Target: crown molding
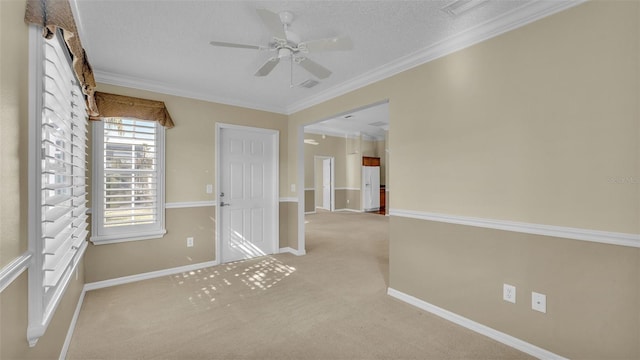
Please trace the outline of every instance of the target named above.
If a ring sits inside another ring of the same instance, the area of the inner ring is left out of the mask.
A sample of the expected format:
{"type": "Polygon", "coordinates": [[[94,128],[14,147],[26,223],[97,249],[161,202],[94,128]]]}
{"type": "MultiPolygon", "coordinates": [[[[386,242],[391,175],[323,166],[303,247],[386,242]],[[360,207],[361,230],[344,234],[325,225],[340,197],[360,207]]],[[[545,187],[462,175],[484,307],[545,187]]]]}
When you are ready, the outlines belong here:
{"type": "MultiPolygon", "coordinates": [[[[111,85],[120,86],[206,101],[263,111],[289,115],[319,104],[358,89],[390,77],[402,72],[453,53],[523,26],[540,19],[581,4],[587,0],[570,0],[568,1],[534,1],[465,31],[445,39],[429,47],[420,50],[374,69],[319,93],[285,107],[242,101],[225,97],[216,96],[200,92],[178,88],[170,84],[103,71],[95,70],[94,75],[97,82],[111,85]]],[[[82,39],[83,28],[77,7],[76,0],[71,0],[73,12],[77,20],[79,35],[82,39]]]]}
{"type": "Polygon", "coordinates": [[[365,134],[357,134],[353,132],[347,132],[347,133],[332,129],[323,129],[311,128],[305,127],[304,131],[305,135],[306,133],[318,135],[323,135],[342,138],[358,139],[362,136],[363,140],[368,141],[380,141],[384,140],[384,136],[373,136],[365,134]]]}
{"type": "Polygon", "coordinates": [[[225,97],[214,96],[209,94],[179,88],[172,85],[156,81],[128,76],[118,74],[104,71],[94,70],[94,75],[97,82],[111,85],[120,86],[170,95],[211,102],[262,111],[282,114],[286,114],[286,109],[278,106],[274,106],[266,104],[261,104],[242,101],[225,97]]]}
{"type": "Polygon", "coordinates": [[[540,19],[575,6],[585,2],[587,0],[577,0],[573,1],[535,1],[513,10],[479,25],[445,39],[429,47],[425,48],[369,71],[361,75],[287,107],[287,114],[289,115],[353,91],[418,66],[445,56],[518,28],[540,19]]]}

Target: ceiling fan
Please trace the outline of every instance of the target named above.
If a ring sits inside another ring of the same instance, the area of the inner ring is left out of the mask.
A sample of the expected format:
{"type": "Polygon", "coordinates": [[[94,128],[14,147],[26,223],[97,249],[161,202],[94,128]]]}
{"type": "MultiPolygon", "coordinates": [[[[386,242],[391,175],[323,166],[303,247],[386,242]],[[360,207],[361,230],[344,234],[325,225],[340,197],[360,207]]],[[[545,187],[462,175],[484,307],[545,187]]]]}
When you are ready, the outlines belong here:
{"type": "Polygon", "coordinates": [[[272,34],[272,40],[265,46],[253,45],[216,41],[211,41],[210,45],[221,47],[262,50],[271,51],[275,53],[258,69],[254,75],[259,77],[266,76],[278,65],[281,60],[289,60],[291,64],[291,82],[289,86],[293,87],[293,63],[297,64],[319,79],[324,79],[330,76],[332,72],[316,62],[310,59],[306,55],[313,52],[348,50],[353,49],[353,43],[347,35],[308,41],[302,41],[298,35],[289,29],[294,17],[293,13],[285,11],[278,14],[265,9],[256,9],[257,13],[265,26],[272,34]]]}

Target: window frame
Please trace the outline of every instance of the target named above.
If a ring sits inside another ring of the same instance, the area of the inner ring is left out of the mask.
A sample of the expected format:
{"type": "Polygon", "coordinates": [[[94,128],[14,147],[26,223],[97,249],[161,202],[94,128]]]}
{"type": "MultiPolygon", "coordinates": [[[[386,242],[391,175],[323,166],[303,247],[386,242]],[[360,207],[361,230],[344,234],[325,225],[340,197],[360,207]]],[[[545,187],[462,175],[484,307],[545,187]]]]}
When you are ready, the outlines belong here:
{"type": "Polygon", "coordinates": [[[154,224],[131,225],[119,227],[107,228],[103,226],[104,214],[104,194],[103,190],[105,185],[104,172],[104,121],[92,121],[92,154],[91,209],[92,213],[91,220],[92,225],[90,241],[96,245],[162,238],[166,234],[165,223],[165,137],[166,129],[155,120],[135,119],[137,121],[146,121],[155,123],[156,135],[156,177],[157,181],[156,188],[156,209],[157,219],[154,224]]]}

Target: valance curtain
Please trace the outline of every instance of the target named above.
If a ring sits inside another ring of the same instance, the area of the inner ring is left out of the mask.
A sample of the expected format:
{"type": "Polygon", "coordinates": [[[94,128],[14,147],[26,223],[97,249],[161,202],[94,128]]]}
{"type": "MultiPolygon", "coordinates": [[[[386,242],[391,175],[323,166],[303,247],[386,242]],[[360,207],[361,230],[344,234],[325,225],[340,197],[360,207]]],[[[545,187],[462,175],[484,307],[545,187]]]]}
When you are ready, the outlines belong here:
{"type": "Polygon", "coordinates": [[[25,15],[25,22],[31,24],[39,25],[43,27],[43,36],[49,40],[55,35],[57,28],[61,28],[65,42],[72,56],[72,61],[74,72],[81,84],[80,85],[86,98],[89,115],[94,116],[98,116],[98,109],[94,97],[94,93],[96,85],[94,75],[86,54],[81,44],[77,29],[69,1],[67,0],[27,0],[25,15]]]}
{"type": "Polygon", "coordinates": [[[95,96],[96,103],[99,110],[99,116],[92,116],[91,120],[100,120],[101,118],[116,117],[128,117],[146,120],[152,120],[156,121],[167,129],[175,127],[173,121],[166,108],[164,102],[106,93],[96,91],[95,96]]]}

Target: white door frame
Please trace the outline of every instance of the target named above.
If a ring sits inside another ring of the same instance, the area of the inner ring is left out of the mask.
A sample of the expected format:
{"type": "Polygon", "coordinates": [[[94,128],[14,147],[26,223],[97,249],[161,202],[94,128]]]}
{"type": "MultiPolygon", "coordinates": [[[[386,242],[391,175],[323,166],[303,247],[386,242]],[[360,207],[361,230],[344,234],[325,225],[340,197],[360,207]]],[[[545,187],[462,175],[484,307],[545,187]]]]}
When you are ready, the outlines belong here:
{"type": "Polygon", "coordinates": [[[222,246],[221,228],[220,223],[219,195],[221,192],[220,185],[222,177],[222,173],[220,170],[221,139],[220,135],[222,129],[231,129],[258,132],[271,135],[274,146],[273,159],[274,172],[273,197],[272,206],[270,210],[273,211],[273,219],[271,239],[273,248],[275,254],[279,252],[279,151],[279,131],[277,130],[236,125],[221,123],[216,123],[215,130],[215,163],[214,167],[216,184],[215,189],[215,203],[216,207],[215,216],[215,260],[218,264],[222,264],[222,256],[221,252],[222,246]]]}
{"type": "Polygon", "coordinates": [[[298,246],[297,255],[303,255],[306,253],[305,246],[305,215],[304,211],[305,203],[305,196],[304,192],[305,178],[304,139],[304,130],[305,126],[335,118],[339,116],[348,114],[374,106],[386,103],[388,104],[390,100],[387,99],[377,102],[331,116],[307,123],[297,125],[297,138],[295,142],[297,150],[297,162],[296,160],[297,169],[296,176],[297,180],[296,184],[290,184],[295,186],[296,193],[298,198],[298,207],[297,216],[298,230],[297,234],[298,246]]]}
{"type": "MultiPolygon", "coordinates": [[[[315,155],[314,158],[314,201],[316,196],[315,192],[317,189],[315,169],[315,165],[317,160],[323,160],[330,159],[330,169],[331,173],[330,186],[330,201],[331,205],[330,206],[329,211],[335,211],[335,158],[330,156],[315,155]]],[[[317,203],[315,208],[319,207],[317,203]]],[[[320,207],[324,209],[321,205],[320,207]]]]}

